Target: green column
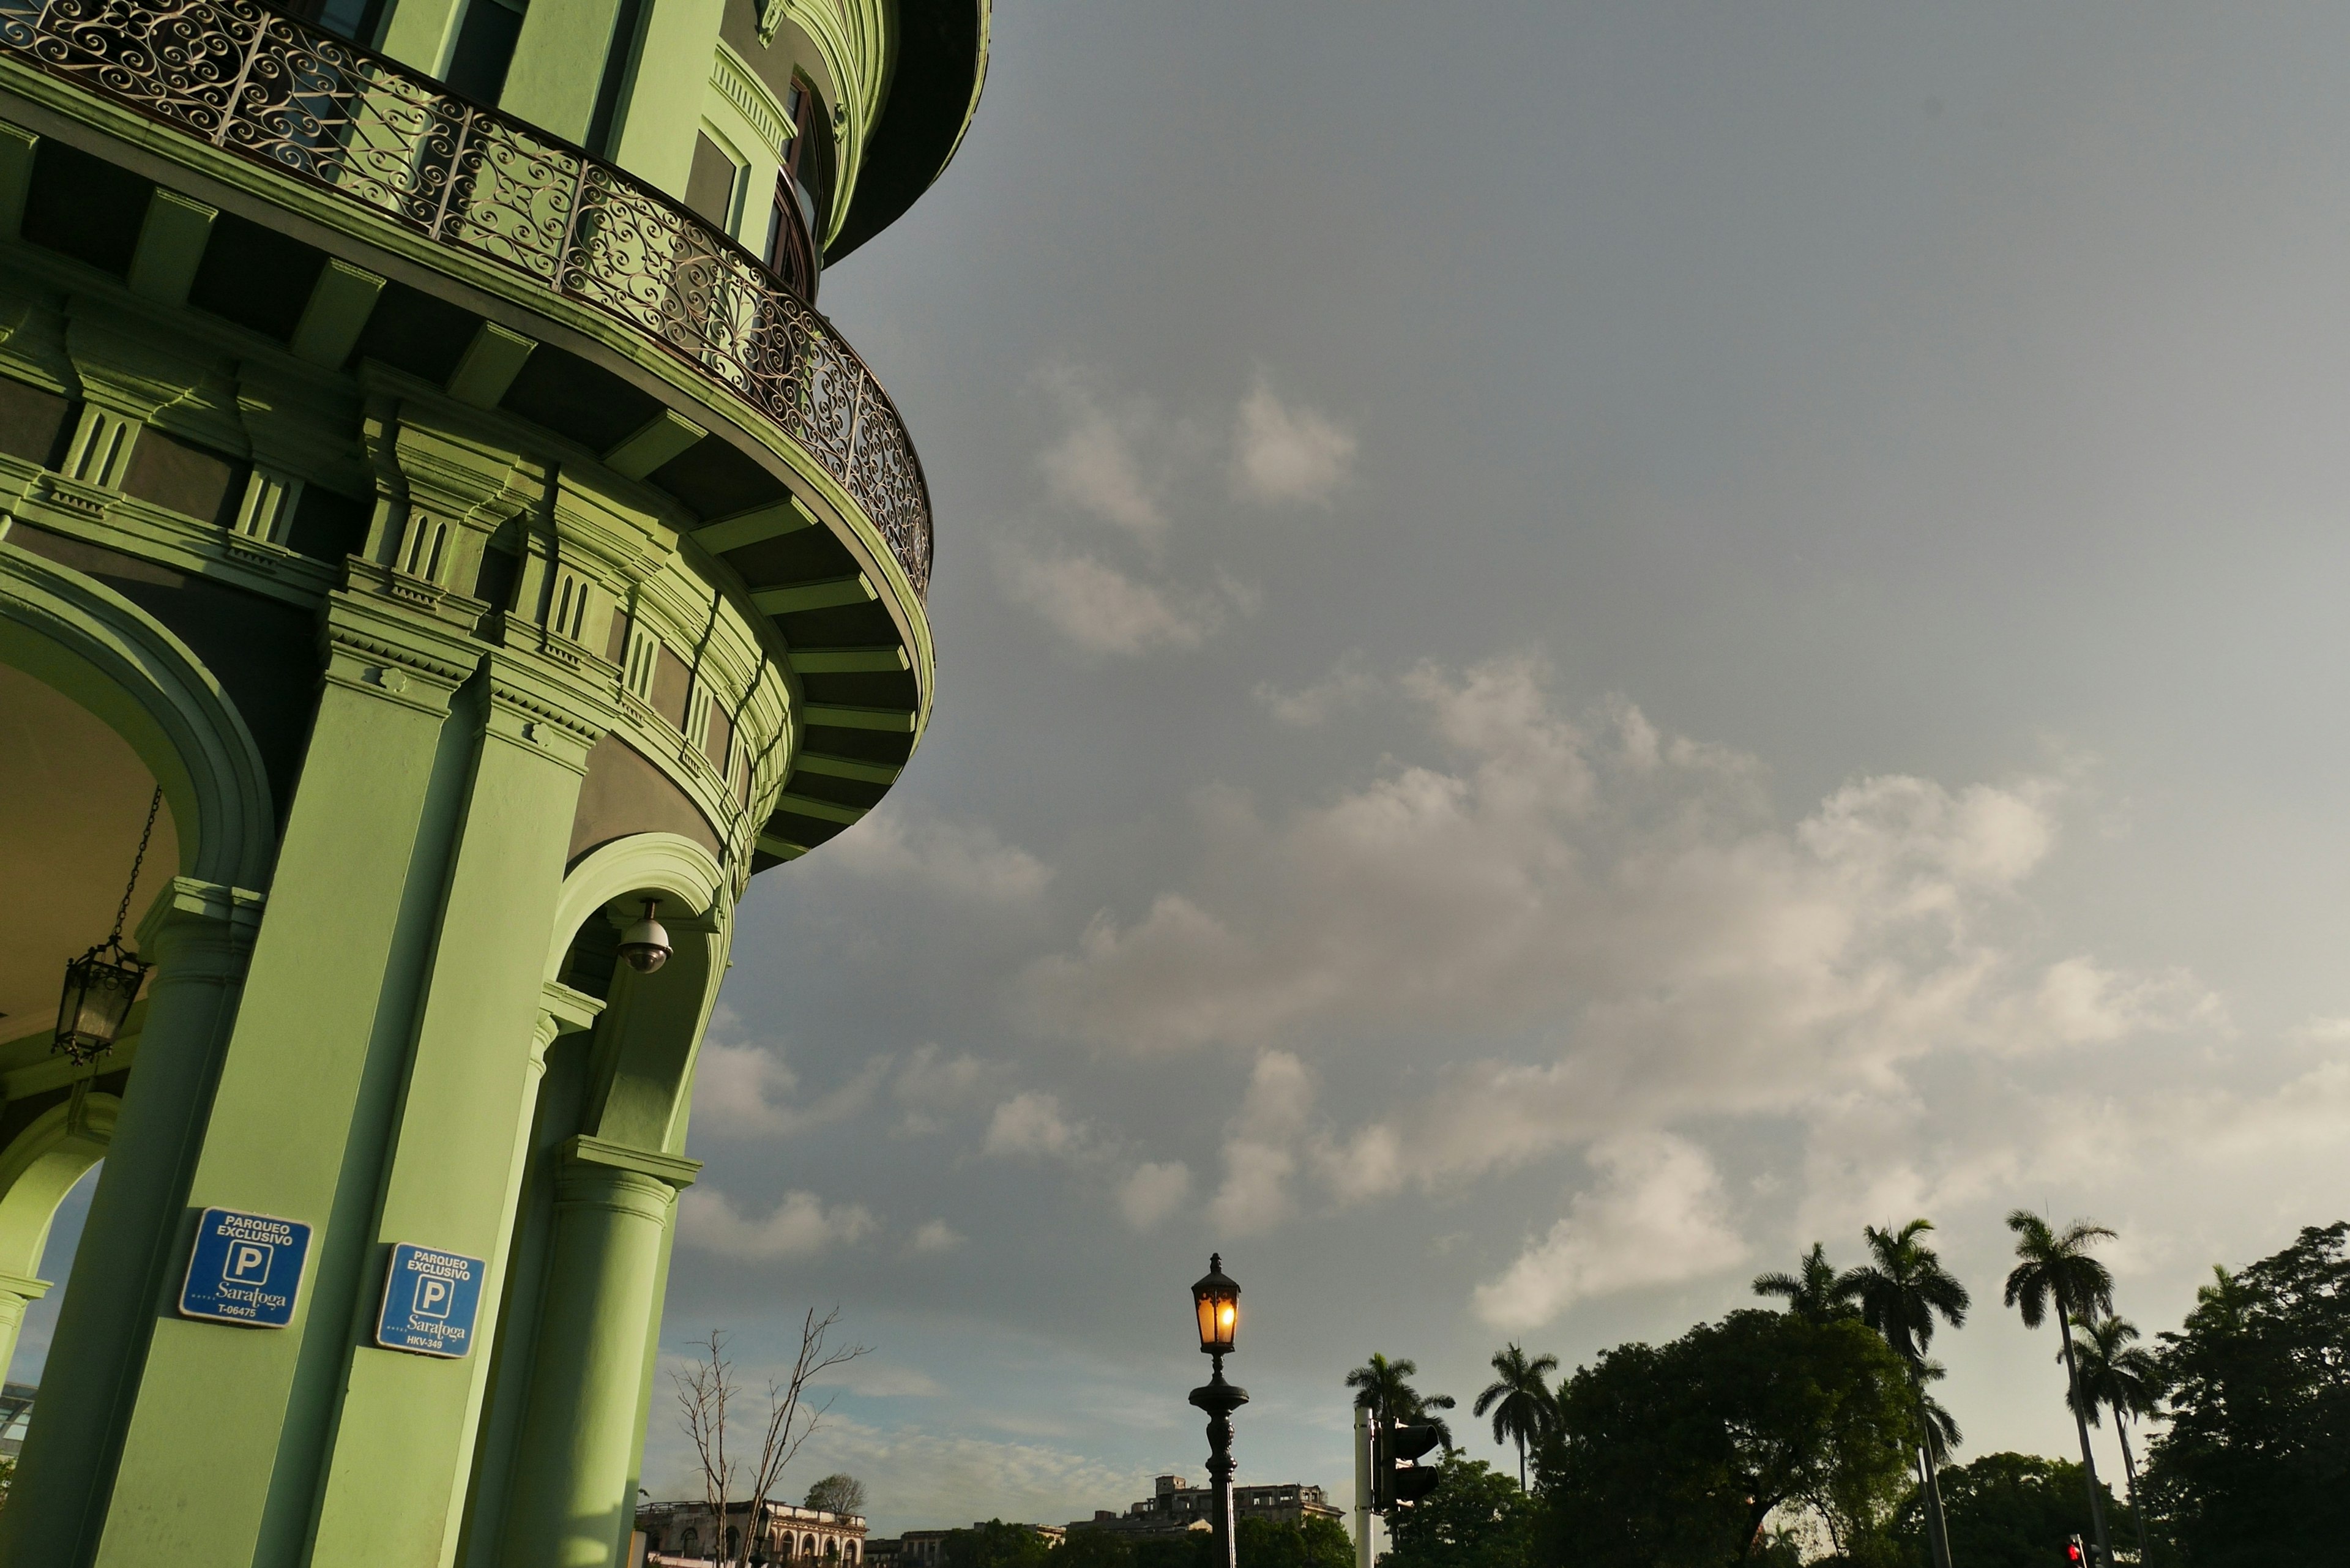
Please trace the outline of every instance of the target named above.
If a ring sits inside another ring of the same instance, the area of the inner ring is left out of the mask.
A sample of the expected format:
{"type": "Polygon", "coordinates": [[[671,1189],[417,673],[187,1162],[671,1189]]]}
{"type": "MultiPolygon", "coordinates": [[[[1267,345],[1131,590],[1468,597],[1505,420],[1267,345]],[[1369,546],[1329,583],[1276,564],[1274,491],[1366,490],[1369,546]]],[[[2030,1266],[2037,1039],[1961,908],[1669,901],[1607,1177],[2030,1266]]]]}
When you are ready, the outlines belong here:
{"type": "Polygon", "coordinates": [[[619,1562],[634,1512],[628,1489],[637,1436],[645,1334],[654,1311],[664,1237],[678,1189],[691,1181],[696,1162],[619,1147],[583,1136],[566,1147],[537,1361],[505,1521],[504,1562],[507,1568],[601,1568],[619,1562]]]}
{"type": "Polygon", "coordinates": [[[31,1303],[42,1298],[52,1286],[53,1282],[28,1276],[0,1272],[0,1374],[4,1374],[11,1363],[19,1338],[26,1312],[31,1303]]]}
{"type": "MultiPolygon", "coordinates": [[[[419,981],[429,962],[473,742],[466,726],[448,722],[452,697],[478,658],[455,621],[359,590],[329,600],[328,669],[240,1012],[209,1110],[192,1135],[201,1153],[182,1201],[189,1211],[215,1205],[307,1222],[316,1228],[290,1328],[246,1329],[177,1317],[175,1277],[138,1300],[152,1330],[95,1561],[108,1568],[234,1568],[287,1563],[314,1511],[315,1485],[380,1190],[381,1159],[415,1024],[419,981]]],[[[192,1218],[185,1213],[155,1230],[172,1265],[184,1270],[192,1218]]],[[[127,1106],[101,1189],[127,1151],[140,1147],[127,1106]]],[[[129,1099],[143,1094],[153,1046],[151,1020],[129,1099]]],[[[82,1310],[83,1290],[76,1280],[66,1317],[82,1310]]]]}
{"type": "MultiPolygon", "coordinates": [[[[533,0],[527,9],[498,104],[501,109],[577,143],[586,140],[608,49],[612,43],[619,0],[533,0]]],[[[710,66],[706,57],[701,66],[705,78],[710,66]]]]}
{"type": "Polygon", "coordinates": [[[358,1294],[359,1316],[310,1558],[316,1563],[443,1564],[453,1558],[491,1356],[487,1340],[495,1323],[545,1048],[556,1032],[542,994],[571,822],[588,752],[601,727],[557,713],[562,691],[529,656],[507,651],[492,659],[489,719],[463,819],[375,1235],[376,1251],[358,1294]],[[403,1241],[481,1258],[488,1262],[473,1352],[453,1361],[375,1347],[371,1336],[389,1251],[403,1241]]]}
{"type": "Polygon", "coordinates": [[[685,196],[694,148],[721,31],[723,0],[652,0],[633,81],[621,110],[614,161],[681,200],[685,196]]]}
{"type": "Polygon", "coordinates": [[[40,1400],[0,1527],[0,1563],[69,1565],[87,1562],[103,1523],[123,1434],[140,1389],[158,1305],[169,1292],[184,1207],[222,1052],[234,1021],[260,912],[261,896],[181,877],[150,914],[140,933],[140,954],[159,966],[149,992],[138,1069],[131,1077],[75,1260],[71,1290],[45,1366],[40,1400]]]}

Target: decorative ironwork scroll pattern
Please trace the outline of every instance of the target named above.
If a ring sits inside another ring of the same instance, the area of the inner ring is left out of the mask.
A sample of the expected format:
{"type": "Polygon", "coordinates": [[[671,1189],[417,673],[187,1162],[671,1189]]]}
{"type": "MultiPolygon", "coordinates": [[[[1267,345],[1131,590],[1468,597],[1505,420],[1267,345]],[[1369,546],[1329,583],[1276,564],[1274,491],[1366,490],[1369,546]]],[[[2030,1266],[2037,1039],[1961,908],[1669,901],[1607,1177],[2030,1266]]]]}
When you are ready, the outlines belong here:
{"type": "Polygon", "coordinates": [[[492,262],[625,323],[759,410],[824,467],[877,524],[919,593],[926,593],[932,550],[931,509],[919,459],[896,410],[870,370],[806,300],[807,273],[780,280],[743,247],[666,196],[573,146],[514,118],[471,103],[426,78],[249,0],[0,0],[0,48],[177,130],[355,202],[432,239],[492,262]]]}

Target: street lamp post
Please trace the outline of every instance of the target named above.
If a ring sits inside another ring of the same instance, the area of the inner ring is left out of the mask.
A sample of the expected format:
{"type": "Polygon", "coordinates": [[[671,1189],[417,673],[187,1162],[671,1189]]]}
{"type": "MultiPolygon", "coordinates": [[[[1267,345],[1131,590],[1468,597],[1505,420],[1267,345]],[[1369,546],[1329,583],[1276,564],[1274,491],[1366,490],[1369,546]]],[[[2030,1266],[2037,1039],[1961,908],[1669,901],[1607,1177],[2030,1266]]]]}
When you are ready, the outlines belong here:
{"type": "Polygon", "coordinates": [[[1237,1568],[1232,1499],[1232,1413],[1250,1399],[1246,1390],[1224,1381],[1222,1357],[1233,1350],[1239,1286],[1222,1272],[1220,1254],[1211,1254],[1210,1272],[1192,1286],[1201,1352],[1212,1357],[1211,1380],[1190,1394],[1190,1402],[1211,1417],[1206,1429],[1211,1448],[1208,1470],[1214,1495],[1213,1517],[1216,1568],[1237,1568]]]}

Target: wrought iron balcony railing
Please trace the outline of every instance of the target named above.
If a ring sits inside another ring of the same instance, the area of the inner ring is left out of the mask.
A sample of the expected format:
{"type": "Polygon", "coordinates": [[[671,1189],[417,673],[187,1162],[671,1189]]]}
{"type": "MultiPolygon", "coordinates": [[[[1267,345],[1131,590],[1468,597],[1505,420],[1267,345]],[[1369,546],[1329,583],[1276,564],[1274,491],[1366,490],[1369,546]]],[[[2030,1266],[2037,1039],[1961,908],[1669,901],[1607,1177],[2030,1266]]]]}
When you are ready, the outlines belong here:
{"type": "Polygon", "coordinates": [[[209,144],[327,190],[427,237],[488,261],[626,324],[754,407],[819,462],[877,525],[919,593],[926,592],[932,546],[929,498],[919,459],[896,410],[868,367],[813,307],[742,246],[659,191],[530,124],[463,99],[440,83],[250,0],[0,0],[0,50],[209,144]]]}

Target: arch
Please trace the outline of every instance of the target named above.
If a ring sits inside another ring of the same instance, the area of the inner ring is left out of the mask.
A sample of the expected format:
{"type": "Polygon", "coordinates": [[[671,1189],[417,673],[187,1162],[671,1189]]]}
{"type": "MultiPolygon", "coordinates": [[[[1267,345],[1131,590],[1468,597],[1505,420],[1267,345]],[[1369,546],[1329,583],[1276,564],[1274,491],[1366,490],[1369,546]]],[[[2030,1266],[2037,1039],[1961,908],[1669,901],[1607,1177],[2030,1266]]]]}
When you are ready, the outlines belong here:
{"type": "Polygon", "coordinates": [[[802,1555],[813,1557],[816,1552],[816,1537],[812,1532],[802,1537],[802,1555]]]}
{"type": "Polygon", "coordinates": [[[25,1127],[0,1153],[0,1272],[31,1278],[38,1268],[55,1212],[69,1190],[108,1152],[120,1105],[116,1096],[92,1092],[51,1107],[25,1127]]]}
{"type": "Polygon", "coordinates": [[[565,880],[547,961],[548,978],[556,976],[580,925],[618,902],[647,895],[665,899],[660,917],[671,934],[673,955],[658,972],[648,976],[620,969],[598,1024],[592,1102],[585,1129],[602,1142],[659,1153],[678,1147],[703,1028],[724,971],[731,923],[726,872],[706,849],[690,839],[668,833],[647,833],[612,841],[584,857],[565,880]]]}
{"type": "MultiPolygon", "coordinates": [[[[628,836],[603,845],[585,857],[567,873],[560,894],[544,978],[555,980],[578,929],[601,908],[629,895],[645,893],[681,900],[687,918],[708,921],[715,917],[729,884],[724,870],[702,846],[681,836],[661,831],[628,836]]],[[[674,927],[681,921],[664,913],[664,923],[674,927]]]]}
{"type": "Polygon", "coordinates": [[[129,743],[161,785],[181,837],[181,874],[224,887],[264,888],[274,846],[274,817],[267,777],[257,748],[235,705],[192,652],[169,629],[126,598],[86,576],[0,539],[0,659],[75,699],[129,743]]]}

